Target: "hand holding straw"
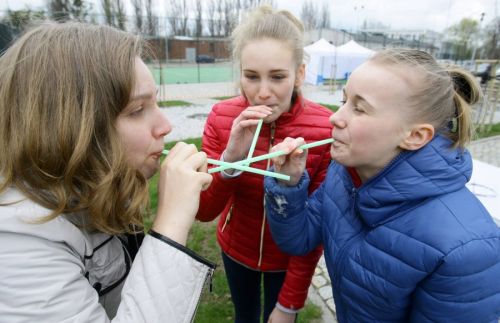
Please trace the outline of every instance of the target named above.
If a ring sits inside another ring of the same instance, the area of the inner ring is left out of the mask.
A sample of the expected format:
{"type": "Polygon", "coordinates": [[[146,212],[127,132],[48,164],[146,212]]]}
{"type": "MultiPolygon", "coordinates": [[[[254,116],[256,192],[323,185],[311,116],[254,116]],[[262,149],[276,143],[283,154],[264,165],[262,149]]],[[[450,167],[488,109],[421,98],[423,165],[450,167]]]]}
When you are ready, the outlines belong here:
{"type": "MultiPolygon", "coordinates": [[[[247,164],[276,157],[287,154],[283,150],[274,152],[262,155],[231,163],[228,163],[228,165],[221,166],[209,169],[207,172],[212,173],[224,170],[228,168],[237,168],[235,166],[240,165],[247,164]]],[[[307,149],[334,142],[334,138],[328,138],[326,139],[302,145],[297,148],[301,149],[307,149]]]]}
{"type": "MultiPolygon", "coordinates": [[[[225,169],[230,168],[236,169],[244,171],[250,172],[261,175],[268,176],[276,178],[283,180],[290,180],[290,176],[274,172],[258,169],[242,165],[243,164],[236,165],[233,163],[223,162],[223,161],[207,158],[207,162],[211,164],[218,165],[222,167],[225,167],[225,169]]],[[[168,150],[164,150],[163,149],[162,154],[167,155],[169,151],[168,150]]],[[[209,170],[208,173],[214,173],[209,170]]]]}
{"type": "MultiPolygon", "coordinates": [[[[262,127],[263,121],[263,119],[260,119],[257,125],[255,133],[249,150],[246,161],[247,160],[250,159],[253,155],[254,150],[260,133],[262,127]]],[[[242,165],[244,165],[248,166],[249,164],[250,163],[246,162],[242,165]]]]}

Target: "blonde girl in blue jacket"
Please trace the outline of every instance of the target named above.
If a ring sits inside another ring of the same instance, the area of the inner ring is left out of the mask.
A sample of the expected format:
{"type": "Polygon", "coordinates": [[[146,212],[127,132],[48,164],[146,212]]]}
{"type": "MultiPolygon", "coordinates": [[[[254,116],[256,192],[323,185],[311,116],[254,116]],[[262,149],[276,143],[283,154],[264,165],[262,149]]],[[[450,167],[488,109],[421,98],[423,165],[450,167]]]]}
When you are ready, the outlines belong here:
{"type": "Polygon", "coordinates": [[[298,255],[307,253],[319,244],[323,244],[339,322],[497,322],[500,316],[500,231],[482,204],[465,186],[472,173],[472,161],[469,152],[464,148],[473,133],[469,106],[478,100],[480,88],[471,75],[459,69],[442,67],[427,53],[415,50],[387,50],[378,53],[353,72],[344,89],[344,104],[330,119],[334,127],[331,154],[333,160],[323,183],[308,199],[307,195],[308,175],[303,170],[307,152],[295,148],[303,143],[302,138],[289,138],[273,148],[290,154],[273,159],[275,171],[292,175],[289,183],[266,177],[265,184],[267,214],[273,237],[283,251],[298,255]]]}

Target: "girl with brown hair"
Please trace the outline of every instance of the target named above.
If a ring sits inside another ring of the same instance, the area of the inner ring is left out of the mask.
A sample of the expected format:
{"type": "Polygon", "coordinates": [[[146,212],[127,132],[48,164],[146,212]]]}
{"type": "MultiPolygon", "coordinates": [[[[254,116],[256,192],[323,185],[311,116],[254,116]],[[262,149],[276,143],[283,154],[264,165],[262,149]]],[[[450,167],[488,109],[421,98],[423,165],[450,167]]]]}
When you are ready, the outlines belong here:
{"type": "Polygon", "coordinates": [[[149,70],[141,58],[143,45],[139,37],[105,26],[96,26],[77,23],[46,23],[22,35],[0,58],[0,209],[0,317],[7,322],[41,321],[46,322],[76,321],[81,322],[130,322],[191,321],[204,283],[213,272],[213,265],[184,247],[188,233],[197,211],[200,191],[211,183],[211,176],[206,173],[206,154],[197,151],[193,145],[177,144],[160,167],[160,158],[164,145],[164,138],[171,130],[171,125],[156,104],[156,86],[149,70]],[[160,169],[158,207],[151,232],[145,238],[133,262],[122,234],[140,232],[148,204],[148,179],[160,169]]]}

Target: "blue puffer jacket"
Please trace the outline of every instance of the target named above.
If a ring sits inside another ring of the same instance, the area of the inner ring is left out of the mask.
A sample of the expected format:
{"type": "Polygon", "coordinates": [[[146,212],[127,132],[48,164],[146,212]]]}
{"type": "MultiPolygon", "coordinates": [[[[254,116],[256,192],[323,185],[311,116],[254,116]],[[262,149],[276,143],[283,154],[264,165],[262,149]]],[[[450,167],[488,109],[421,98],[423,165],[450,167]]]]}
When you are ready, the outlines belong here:
{"type": "Polygon", "coordinates": [[[266,178],[265,182],[267,214],[273,237],[283,251],[293,254],[304,254],[323,242],[327,267],[332,283],[333,293],[339,322],[496,322],[500,316],[500,230],[480,202],[465,186],[472,172],[472,162],[469,153],[449,148],[450,140],[437,136],[419,151],[401,153],[384,170],[357,189],[345,167],[336,163],[331,164],[325,181],[311,197],[307,198],[307,172],[296,187],[282,187],[272,178],[266,178]]]}

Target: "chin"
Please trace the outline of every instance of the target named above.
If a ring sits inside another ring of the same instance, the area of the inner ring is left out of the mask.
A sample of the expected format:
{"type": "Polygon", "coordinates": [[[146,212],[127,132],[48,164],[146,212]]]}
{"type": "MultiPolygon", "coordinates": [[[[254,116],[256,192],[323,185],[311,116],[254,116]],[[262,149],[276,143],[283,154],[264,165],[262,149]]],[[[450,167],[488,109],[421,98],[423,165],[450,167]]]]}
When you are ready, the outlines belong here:
{"type": "Polygon", "coordinates": [[[159,169],[159,163],[158,165],[152,166],[145,166],[143,167],[139,170],[142,175],[147,179],[149,179],[153,177],[158,171],[159,169]]]}
{"type": "Polygon", "coordinates": [[[274,113],[270,115],[263,119],[263,122],[266,123],[271,123],[275,121],[279,118],[280,115],[277,115],[277,117],[274,113]]]}

